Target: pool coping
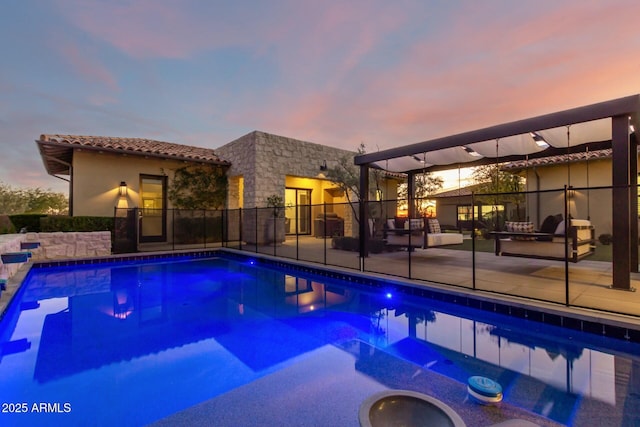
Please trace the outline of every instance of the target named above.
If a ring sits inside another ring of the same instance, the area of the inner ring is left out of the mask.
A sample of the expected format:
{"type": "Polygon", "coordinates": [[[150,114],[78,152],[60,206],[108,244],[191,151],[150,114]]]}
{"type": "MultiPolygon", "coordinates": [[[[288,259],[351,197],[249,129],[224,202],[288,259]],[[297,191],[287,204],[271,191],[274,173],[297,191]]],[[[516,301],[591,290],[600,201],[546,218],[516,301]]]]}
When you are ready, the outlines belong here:
{"type": "Polygon", "coordinates": [[[271,256],[267,254],[253,253],[224,247],[209,249],[138,253],[134,254],[117,254],[101,257],[35,261],[23,265],[7,283],[7,288],[0,299],[0,321],[3,318],[12,300],[18,293],[24,280],[33,268],[96,264],[127,261],[133,262],[158,259],[185,258],[197,259],[217,256],[221,253],[232,259],[255,260],[263,265],[290,269],[329,278],[338,279],[357,285],[364,285],[373,289],[382,289],[477,309],[484,311],[532,321],[604,337],[613,338],[626,342],[640,343],[640,318],[624,315],[566,306],[537,300],[451,286],[425,281],[418,281],[370,272],[365,272],[334,266],[271,256]]]}
{"type": "Polygon", "coordinates": [[[222,248],[226,253],[235,254],[244,259],[260,259],[266,265],[290,268],[331,278],[344,279],[348,282],[367,285],[380,289],[390,289],[409,295],[428,298],[437,301],[454,304],[541,323],[600,336],[618,339],[622,341],[640,343],[640,318],[575,307],[568,307],[558,304],[483,291],[450,286],[432,282],[412,280],[370,272],[362,272],[339,267],[275,257],[265,254],[248,254],[244,251],[222,248]]]}

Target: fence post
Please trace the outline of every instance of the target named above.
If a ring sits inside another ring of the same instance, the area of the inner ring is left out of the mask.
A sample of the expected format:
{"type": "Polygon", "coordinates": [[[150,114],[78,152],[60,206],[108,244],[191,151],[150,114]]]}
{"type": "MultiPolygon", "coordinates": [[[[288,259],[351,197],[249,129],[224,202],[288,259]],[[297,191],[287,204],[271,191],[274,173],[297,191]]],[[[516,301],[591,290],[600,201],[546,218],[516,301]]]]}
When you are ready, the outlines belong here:
{"type": "Polygon", "coordinates": [[[206,249],[207,245],[206,225],[206,209],[203,209],[203,244],[204,244],[203,248],[206,249]]]}
{"type": "Polygon", "coordinates": [[[565,305],[569,307],[569,257],[568,232],[571,226],[571,219],[568,215],[569,211],[568,206],[568,188],[565,183],[564,190],[564,209],[565,227],[564,234],[564,248],[565,258],[564,262],[565,266],[565,305]]]}
{"type": "Polygon", "coordinates": [[[239,211],[239,249],[242,250],[243,232],[243,228],[242,223],[243,225],[242,218],[242,209],[240,206],[239,211]]]}
{"type": "Polygon", "coordinates": [[[472,248],[472,289],[476,290],[476,258],[475,245],[476,241],[475,210],[475,192],[472,192],[471,197],[471,226],[472,244],[471,242],[472,248]]]}
{"type": "Polygon", "coordinates": [[[327,230],[326,209],[326,201],[324,201],[323,204],[323,226],[324,230],[323,231],[324,251],[324,265],[328,264],[327,263],[327,245],[326,238],[327,230]]]}

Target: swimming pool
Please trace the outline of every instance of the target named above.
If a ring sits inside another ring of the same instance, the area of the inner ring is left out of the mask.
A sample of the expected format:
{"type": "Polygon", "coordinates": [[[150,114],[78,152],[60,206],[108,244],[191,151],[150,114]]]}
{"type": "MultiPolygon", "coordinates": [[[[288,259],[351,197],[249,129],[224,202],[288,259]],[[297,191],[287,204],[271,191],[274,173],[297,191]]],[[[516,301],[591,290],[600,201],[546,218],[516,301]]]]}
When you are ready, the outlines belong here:
{"type": "Polygon", "coordinates": [[[38,268],[33,269],[0,324],[1,425],[112,425],[135,426],[157,422],[169,425],[203,416],[214,425],[357,425],[358,405],[369,395],[387,388],[408,388],[438,397],[457,410],[469,425],[488,425],[506,418],[526,418],[544,425],[632,425],[640,423],[640,358],[639,345],[431,300],[280,267],[257,265],[250,261],[214,257],[201,259],[163,259],[38,268]],[[486,409],[466,399],[466,379],[472,375],[484,375],[500,382],[506,392],[502,406],[486,409]]]}

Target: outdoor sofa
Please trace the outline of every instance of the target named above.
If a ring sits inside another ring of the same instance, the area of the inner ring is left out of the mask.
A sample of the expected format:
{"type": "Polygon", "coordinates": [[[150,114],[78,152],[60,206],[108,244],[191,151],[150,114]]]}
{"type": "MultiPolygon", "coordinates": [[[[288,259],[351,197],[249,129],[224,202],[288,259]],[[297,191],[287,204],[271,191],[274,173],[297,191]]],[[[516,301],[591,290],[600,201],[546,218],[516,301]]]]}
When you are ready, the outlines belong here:
{"type": "MultiPolygon", "coordinates": [[[[564,261],[567,257],[565,247],[568,254],[568,261],[575,263],[594,253],[595,249],[595,231],[590,221],[582,219],[570,219],[570,225],[565,235],[565,220],[560,220],[552,230],[548,224],[554,223],[548,217],[538,231],[534,230],[533,222],[505,222],[505,231],[492,233],[495,239],[495,255],[500,256],[509,256],[558,260],[564,261]]],[[[556,221],[559,216],[555,216],[556,221]]]]}
{"type": "Polygon", "coordinates": [[[387,220],[384,225],[384,238],[387,246],[402,247],[410,249],[417,248],[426,249],[432,247],[460,244],[463,242],[463,235],[459,233],[444,232],[436,218],[416,218],[412,219],[398,218],[387,220]]]}

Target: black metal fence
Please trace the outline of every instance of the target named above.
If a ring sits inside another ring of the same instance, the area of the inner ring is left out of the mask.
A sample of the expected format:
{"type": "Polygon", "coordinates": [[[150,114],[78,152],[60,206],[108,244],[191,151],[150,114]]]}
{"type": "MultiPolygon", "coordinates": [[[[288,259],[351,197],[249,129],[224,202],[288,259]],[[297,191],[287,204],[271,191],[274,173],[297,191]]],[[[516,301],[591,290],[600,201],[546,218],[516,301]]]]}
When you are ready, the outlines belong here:
{"type": "MultiPolygon", "coordinates": [[[[416,240],[408,245],[390,245],[389,233],[414,234],[411,230],[389,230],[390,220],[397,223],[399,207],[407,210],[409,220],[416,219],[427,201],[419,200],[407,201],[399,200],[373,201],[366,204],[366,257],[360,257],[359,244],[360,205],[356,203],[302,205],[278,209],[262,208],[218,210],[167,210],[160,212],[137,209],[115,209],[114,253],[222,247],[415,280],[433,282],[465,289],[497,293],[556,303],[635,315],[640,315],[640,297],[637,304],[628,303],[635,298],[635,293],[612,294],[613,257],[611,249],[613,208],[611,187],[590,187],[531,192],[488,194],[477,194],[438,199],[437,214],[441,233],[462,234],[462,243],[424,247],[421,234],[411,238],[416,240]],[[589,225],[591,236],[580,248],[581,258],[573,263],[572,255],[577,249],[570,244],[572,236],[569,228],[540,231],[540,227],[549,216],[578,219],[589,225]],[[506,235],[508,222],[530,225],[531,236],[506,235]],[[512,245],[510,256],[496,252],[499,243],[512,245]]],[[[631,290],[636,280],[638,250],[636,242],[631,244],[629,273],[623,286],[631,290]]]]}

